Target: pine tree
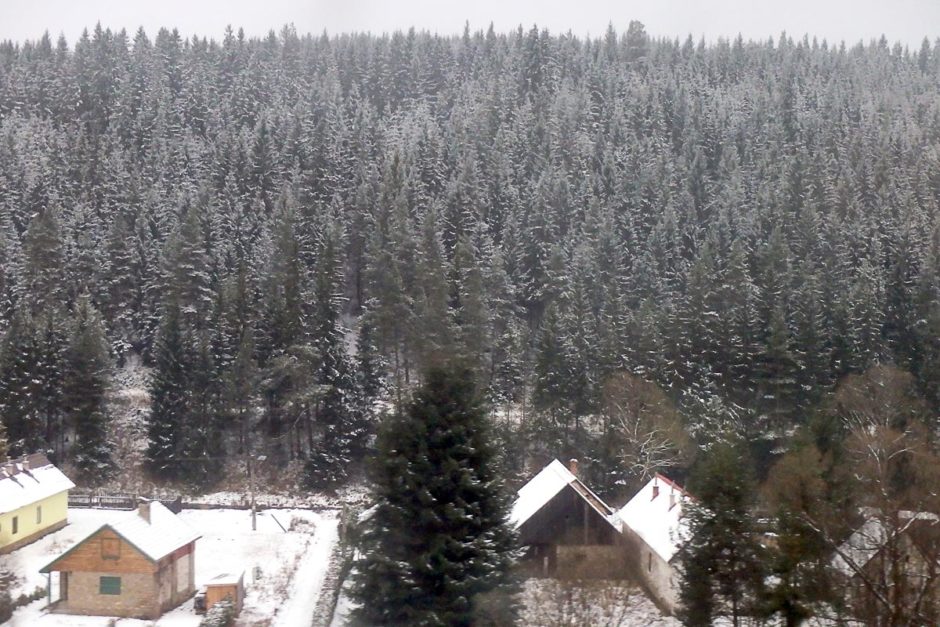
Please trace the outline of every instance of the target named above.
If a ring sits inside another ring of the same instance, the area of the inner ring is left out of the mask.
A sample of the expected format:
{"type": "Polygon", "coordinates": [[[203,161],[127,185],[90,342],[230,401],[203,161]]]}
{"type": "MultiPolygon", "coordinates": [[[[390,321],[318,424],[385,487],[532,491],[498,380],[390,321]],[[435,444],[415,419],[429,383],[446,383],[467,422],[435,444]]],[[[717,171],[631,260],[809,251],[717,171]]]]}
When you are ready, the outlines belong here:
{"type": "Polygon", "coordinates": [[[320,357],[320,365],[314,382],[324,390],[321,397],[316,402],[316,418],[320,432],[320,439],[313,447],[305,467],[306,485],[317,488],[334,487],[346,478],[350,465],[363,450],[364,428],[355,398],[355,382],[345,347],[344,335],[339,319],[337,246],[341,237],[334,229],[325,233],[319,247],[314,289],[315,309],[312,316],[313,340],[320,357]]]}
{"type": "Polygon", "coordinates": [[[247,454],[251,451],[252,414],[258,397],[259,373],[255,355],[254,333],[250,326],[243,330],[236,355],[230,367],[223,375],[223,407],[222,411],[229,421],[237,425],[239,452],[247,454]]]}
{"type": "Polygon", "coordinates": [[[739,445],[721,442],[709,450],[690,487],[697,500],[690,502],[686,508],[687,537],[681,551],[680,617],[686,626],[711,626],[719,616],[728,619],[736,627],[747,617],[759,614],[764,582],[762,550],[756,538],[754,513],[755,487],[739,445]]]}
{"type": "Polygon", "coordinates": [[[178,308],[171,305],[165,313],[155,351],[153,376],[150,387],[151,409],[148,425],[148,443],[146,455],[146,463],[151,473],[160,478],[172,480],[180,478],[182,473],[183,425],[187,405],[188,361],[178,308]]]}
{"type": "Polygon", "coordinates": [[[385,388],[384,371],[386,366],[375,346],[373,335],[373,328],[369,320],[370,314],[366,312],[361,316],[362,321],[356,343],[356,371],[357,385],[360,401],[362,405],[361,411],[365,415],[371,412],[374,403],[383,393],[385,388]]]}
{"type": "Polygon", "coordinates": [[[363,604],[356,610],[357,618],[368,624],[397,625],[433,625],[512,624],[514,615],[509,569],[513,559],[514,536],[507,524],[508,501],[496,470],[488,430],[467,371],[459,369],[453,371],[435,370],[429,372],[406,412],[389,421],[381,433],[378,458],[373,473],[373,495],[376,501],[362,538],[362,556],[356,565],[354,595],[363,604]]]}
{"type": "Polygon", "coordinates": [[[536,409],[549,412],[552,430],[559,426],[564,426],[563,437],[568,438],[571,413],[568,403],[569,379],[568,349],[562,334],[557,308],[554,304],[549,307],[544,319],[535,351],[533,403],[536,409]]]}
{"type": "Polygon", "coordinates": [[[832,516],[835,510],[827,500],[831,498],[820,453],[814,445],[803,442],[786,455],[772,468],[766,484],[775,517],[776,542],[770,553],[771,584],[768,588],[766,604],[768,613],[777,613],[788,627],[797,627],[816,614],[815,610],[821,603],[831,603],[837,599],[837,593],[830,578],[832,550],[818,525],[820,521],[832,516]]]}
{"type": "Polygon", "coordinates": [[[57,212],[51,209],[44,208],[32,218],[23,243],[23,276],[24,280],[23,297],[30,305],[30,312],[35,315],[41,313],[48,315],[61,308],[64,303],[65,289],[60,275],[63,261],[62,239],[57,212]]]}
{"type": "Polygon", "coordinates": [[[2,463],[9,459],[9,443],[6,432],[6,428],[1,420],[0,422],[0,463],[2,463]]]}
{"type": "Polygon", "coordinates": [[[107,418],[105,404],[105,396],[109,379],[109,363],[107,343],[98,313],[91,304],[87,294],[79,298],[71,329],[68,347],[66,352],[62,386],[63,390],[62,398],[66,424],[73,429],[76,435],[72,456],[85,484],[95,484],[108,477],[113,469],[112,447],[107,437],[107,418]]]}
{"type": "Polygon", "coordinates": [[[0,367],[0,409],[6,429],[11,454],[15,456],[49,447],[45,441],[42,420],[37,404],[39,390],[38,381],[35,376],[39,353],[31,318],[25,311],[17,309],[3,339],[0,367]]]}
{"type": "Polygon", "coordinates": [[[214,367],[209,337],[203,332],[196,335],[192,340],[196,346],[187,362],[183,420],[180,426],[181,448],[181,457],[175,469],[188,484],[200,488],[206,488],[218,480],[223,450],[220,426],[222,416],[221,381],[213,375],[214,367]]]}

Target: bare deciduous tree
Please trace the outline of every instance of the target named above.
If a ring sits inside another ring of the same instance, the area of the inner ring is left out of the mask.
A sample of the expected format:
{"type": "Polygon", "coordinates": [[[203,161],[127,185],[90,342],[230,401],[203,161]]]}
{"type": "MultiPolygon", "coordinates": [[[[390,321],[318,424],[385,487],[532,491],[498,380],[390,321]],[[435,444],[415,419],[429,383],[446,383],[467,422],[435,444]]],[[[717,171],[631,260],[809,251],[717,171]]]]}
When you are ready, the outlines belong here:
{"type": "Polygon", "coordinates": [[[672,402],[657,385],[630,373],[620,373],[606,382],[604,389],[604,416],[610,426],[618,431],[622,442],[620,457],[629,476],[638,483],[645,482],[657,472],[680,465],[688,459],[690,440],[683,427],[680,415],[672,402]]]}

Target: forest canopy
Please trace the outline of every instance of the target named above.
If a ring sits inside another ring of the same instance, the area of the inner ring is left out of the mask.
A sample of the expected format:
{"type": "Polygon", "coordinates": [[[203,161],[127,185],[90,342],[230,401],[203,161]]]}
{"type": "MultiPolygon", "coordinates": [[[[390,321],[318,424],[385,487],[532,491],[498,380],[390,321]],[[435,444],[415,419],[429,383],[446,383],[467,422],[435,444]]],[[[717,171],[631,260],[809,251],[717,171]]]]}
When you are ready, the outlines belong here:
{"type": "MultiPolygon", "coordinates": [[[[154,416],[169,421],[151,428],[150,466],[158,473],[168,460],[225,455],[218,433],[229,432],[242,445],[253,430],[285,454],[313,459],[312,473],[356,453],[368,408],[387,382],[393,400],[442,359],[459,356],[472,368],[492,404],[525,406],[545,418],[547,448],[575,443],[582,418],[602,412],[605,383],[622,370],[657,384],[692,422],[691,435],[728,423],[749,438],[798,426],[842,377],[888,362],[909,372],[935,415],[940,404],[940,40],[914,51],[882,41],[850,46],[782,36],[766,41],[685,42],[652,38],[635,22],[623,32],[587,39],[537,29],[471,31],[452,37],[412,31],[383,35],[299,36],[290,26],[259,40],[229,29],[220,40],[94,29],[70,46],[64,39],[0,44],[0,312],[4,337],[0,363],[0,406],[13,453],[43,446],[67,453],[64,432],[76,428],[60,400],[90,373],[70,373],[71,363],[101,370],[101,359],[68,354],[104,339],[113,364],[137,353],[155,367],[154,416]]],[[[100,448],[99,429],[86,436],[100,448]]]]}

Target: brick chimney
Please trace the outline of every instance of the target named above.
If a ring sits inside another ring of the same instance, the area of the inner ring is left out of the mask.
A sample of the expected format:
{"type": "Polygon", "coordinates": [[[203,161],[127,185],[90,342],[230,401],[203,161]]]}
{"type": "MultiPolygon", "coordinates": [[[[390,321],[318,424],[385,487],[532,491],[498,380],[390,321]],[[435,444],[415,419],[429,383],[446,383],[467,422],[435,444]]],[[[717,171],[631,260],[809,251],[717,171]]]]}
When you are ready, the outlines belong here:
{"type": "Polygon", "coordinates": [[[577,459],[573,458],[569,460],[569,470],[574,476],[578,476],[579,467],[579,463],[577,459]]]}
{"type": "Polygon", "coordinates": [[[650,500],[654,500],[659,494],[659,489],[658,482],[655,478],[654,481],[652,488],[652,499],[650,500]]]}
{"type": "Polygon", "coordinates": [[[151,502],[148,500],[141,500],[138,505],[137,511],[139,516],[145,520],[149,524],[151,521],[151,516],[150,518],[151,510],[151,502]]]}

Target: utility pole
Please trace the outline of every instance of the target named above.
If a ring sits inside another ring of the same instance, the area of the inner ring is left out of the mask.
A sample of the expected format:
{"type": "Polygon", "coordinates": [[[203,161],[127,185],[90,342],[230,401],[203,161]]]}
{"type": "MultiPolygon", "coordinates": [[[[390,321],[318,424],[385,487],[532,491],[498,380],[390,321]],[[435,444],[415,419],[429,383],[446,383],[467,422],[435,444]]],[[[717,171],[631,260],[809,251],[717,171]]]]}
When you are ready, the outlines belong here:
{"type": "MultiPolygon", "coordinates": [[[[252,460],[252,455],[250,451],[246,454],[246,461],[249,484],[250,505],[251,513],[252,531],[256,531],[257,527],[256,522],[256,505],[254,485],[254,475],[251,464],[252,460]]],[[[257,461],[262,462],[266,460],[266,456],[261,455],[257,457],[257,461]]]]}
{"type": "Polygon", "coordinates": [[[251,513],[251,517],[252,531],[256,531],[256,509],[254,487],[254,479],[251,467],[251,461],[252,457],[249,451],[246,456],[248,478],[249,482],[250,505],[251,513]]]}

